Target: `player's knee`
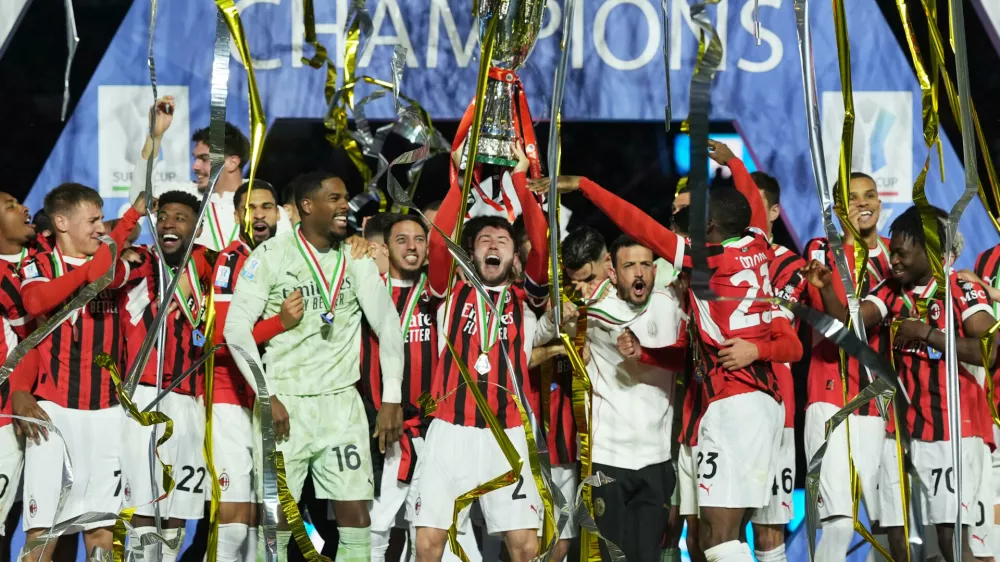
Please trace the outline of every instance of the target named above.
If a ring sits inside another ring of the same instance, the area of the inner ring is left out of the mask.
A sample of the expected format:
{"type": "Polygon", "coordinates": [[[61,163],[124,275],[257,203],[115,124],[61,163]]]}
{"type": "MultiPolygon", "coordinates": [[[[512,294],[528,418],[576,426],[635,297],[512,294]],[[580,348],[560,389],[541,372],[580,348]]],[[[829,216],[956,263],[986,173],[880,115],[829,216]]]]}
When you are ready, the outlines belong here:
{"type": "Polygon", "coordinates": [[[448,531],[426,527],[418,527],[416,530],[416,540],[417,562],[439,562],[443,555],[448,531]]]}
{"type": "Polygon", "coordinates": [[[553,549],[551,558],[552,562],[562,562],[568,553],[569,549],[570,541],[563,539],[558,541],[553,549]]]}
{"type": "Polygon", "coordinates": [[[338,526],[359,528],[370,527],[370,516],[368,507],[366,501],[346,501],[342,502],[334,502],[333,507],[338,526]]]}
{"type": "Polygon", "coordinates": [[[511,558],[511,562],[527,562],[536,556],[538,548],[538,541],[536,529],[526,530],[510,531],[505,534],[505,541],[511,558]]]}

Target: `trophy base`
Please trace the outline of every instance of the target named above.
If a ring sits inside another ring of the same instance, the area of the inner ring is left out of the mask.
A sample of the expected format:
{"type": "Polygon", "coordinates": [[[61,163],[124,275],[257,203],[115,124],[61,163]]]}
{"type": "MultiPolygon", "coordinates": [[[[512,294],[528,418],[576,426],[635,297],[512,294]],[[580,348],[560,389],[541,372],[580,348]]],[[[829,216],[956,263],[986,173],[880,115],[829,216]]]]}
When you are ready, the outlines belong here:
{"type": "Polygon", "coordinates": [[[516,137],[512,128],[508,131],[484,131],[480,138],[479,145],[475,160],[478,163],[490,164],[512,168],[517,165],[517,160],[512,153],[510,146],[516,137]]]}
{"type": "Polygon", "coordinates": [[[512,168],[516,166],[518,162],[515,160],[507,159],[502,157],[483,154],[478,154],[476,160],[477,163],[488,164],[512,168]]]}

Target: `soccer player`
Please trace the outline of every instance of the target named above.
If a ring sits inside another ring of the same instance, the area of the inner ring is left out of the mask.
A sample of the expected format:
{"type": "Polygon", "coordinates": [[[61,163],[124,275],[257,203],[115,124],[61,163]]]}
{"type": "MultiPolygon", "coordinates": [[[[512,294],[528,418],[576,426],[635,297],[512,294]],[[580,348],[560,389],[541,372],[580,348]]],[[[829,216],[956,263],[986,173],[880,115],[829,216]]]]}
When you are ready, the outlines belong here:
{"type": "MultiPolygon", "coordinates": [[[[818,509],[823,531],[817,546],[816,557],[818,562],[840,561],[846,557],[854,536],[852,519],[853,507],[849,462],[853,462],[860,480],[870,518],[877,521],[879,503],[874,498],[879,476],[886,425],[879,415],[874,401],[866,404],[850,415],[848,423],[840,425],[827,441],[824,424],[845,404],[841,373],[840,348],[815,334],[809,368],[804,440],[807,459],[811,459],[825,441],[828,445],[821,472],[818,509]],[[851,456],[848,458],[848,424],[851,456]]],[[[881,208],[877,187],[872,177],[856,171],[850,177],[848,218],[862,236],[862,241],[869,249],[868,273],[862,286],[861,297],[867,296],[872,288],[891,275],[889,260],[888,240],[878,235],[878,224],[881,208]]],[[[846,294],[827,239],[818,237],[806,245],[805,260],[821,262],[834,270],[833,287],[841,303],[846,305],[846,294]]],[[[847,400],[854,396],[869,383],[869,375],[855,359],[846,357],[847,400]]],[[[869,346],[888,356],[888,334],[882,325],[866,330],[869,346]]],[[[853,260],[855,241],[850,231],[844,228],[843,240],[845,253],[855,282],[853,260]]],[[[825,310],[823,302],[813,288],[809,287],[808,303],[820,310],[825,310]]]]}
{"type": "MultiPolygon", "coordinates": [[[[424,461],[424,438],[431,419],[422,416],[418,398],[432,389],[432,378],[438,362],[436,312],[440,301],[430,295],[427,285],[426,264],[428,241],[428,228],[418,217],[407,215],[389,215],[390,219],[379,226],[384,230],[388,254],[388,272],[386,276],[386,287],[400,316],[404,343],[403,390],[404,433],[400,441],[387,446],[381,470],[377,466],[376,474],[381,476],[377,494],[371,510],[372,528],[372,560],[383,562],[390,544],[390,532],[401,513],[408,526],[411,549],[415,557],[415,515],[417,500],[417,487],[424,461]]],[[[381,407],[382,379],[378,356],[379,343],[366,322],[363,327],[361,372],[364,393],[377,410],[381,407]]],[[[463,534],[465,548],[477,548],[471,534],[463,534]]],[[[374,218],[369,220],[366,229],[372,225],[374,218]]]]}
{"type": "MultiPolygon", "coordinates": [[[[255,392],[241,376],[226,347],[216,352],[213,383],[213,458],[220,485],[219,530],[217,561],[222,562],[253,561],[257,544],[257,532],[252,482],[254,437],[252,414],[255,392]]],[[[240,236],[219,255],[214,269],[213,288],[216,311],[215,344],[221,344],[232,296],[242,268],[251,252],[251,244],[255,247],[275,236],[279,216],[276,190],[267,182],[257,180],[248,200],[249,183],[242,184],[234,195],[236,221],[240,226],[240,236]],[[249,207],[251,221],[245,222],[245,212],[249,207]]],[[[282,303],[279,313],[256,324],[253,331],[255,344],[264,345],[275,336],[296,326],[304,315],[304,302],[301,291],[293,291],[282,303]]]]}
{"type": "MultiPolygon", "coordinates": [[[[0,323],[3,329],[3,336],[0,340],[0,356],[4,361],[20,339],[27,336],[33,328],[32,318],[24,311],[20,296],[21,278],[19,273],[22,263],[28,256],[28,247],[34,240],[36,236],[28,209],[7,193],[0,192],[0,323]]],[[[5,522],[15,501],[23,467],[23,447],[17,437],[22,434],[30,438],[35,438],[42,428],[32,424],[17,422],[8,417],[0,417],[0,537],[7,537],[5,522]]],[[[27,377],[12,374],[6,383],[0,385],[0,414],[11,415],[11,395],[16,389],[29,391],[37,373],[27,369],[27,377]]],[[[9,541],[3,540],[0,544],[9,548],[9,541]]],[[[34,401],[30,394],[24,393],[28,400],[34,401]]],[[[35,371],[37,371],[37,354],[35,357],[35,371]]],[[[39,408],[36,413],[45,415],[39,408]]]]}
{"type": "MultiPolygon", "coordinates": [[[[771,488],[771,497],[767,507],[755,511],[751,519],[754,531],[755,555],[759,562],[785,562],[784,529],[793,516],[792,498],[795,476],[795,391],[790,364],[777,362],[772,365],[776,376],[785,414],[781,439],[776,448],[777,470],[771,488]]],[[[776,297],[799,303],[803,298],[809,285],[800,272],[807,263],[796,253],[783,246],[772,243],[771,248],[775,254],[768,270],[776,297]]],[[[766,211],[767,224],[766,235],[769,240],[773,240],[773,226],[780,216],[780,186],[775,178],[763,172],[750,173],[759,189],[766,211]]],[[[793,327],[798,327],[795,318],[787,309],[779,308],[780,313],[786,317],[793,327]]]]}
{"type": "MultiPolygon", "coordinates": [[[[881,282],[862,302],[860,313],[867,329],[884,321],[901,320],[894,341],[898,369],[902,384],[911,398],[912,406],[906,413],[905,426],[912,436],[912,456],[914,467],[925,486],[913,492],[920,502],[925,525],[935,525],[944,560],[953,562],[952,544],[956,515],[955,494],[960,493],[964,526],[975,523],[975,515],[968,506],[974,506],[982,474],[984,440],[990,439],[984,391],[975,373],[984,362],[979,349],[980,339],[993,323],[989,300],[982,288],[970,283],[961,283],[954,273],[948,281],[952,284],[952,303],[942,303],[943,288],[936,285],[925,248],[925,237],[918,208],[912,206],[894,220],[890,228],[892,277],[881,282]],[[949,435],[944,353],[945,345],[945,314],[953,311],[958,315],[956,339],[959,364],[959,383],[962,418],[961,436],[949,435]],[[953,438],[962,438],[962,491],[955,491],[949,441],[953,438]],[[926,304],[926,320],[917,311],[922,301],[926,304]]],[[[880,487],[881,525],[888,528],[894,557],[905,556],[905,539],[902,535],[903,517],[898,486],[883,482],[880,487]]],[[[817,287],[827,313],[843,321],[847,318],[846,308],[836,295],[830,269],[814,260],[805,273],[810,283],[817,287]]],[[[939,234],[944,240],[943,211],[935,208],[939,234]]],[[[968,530],[963,528],[965,556],[970,556],[968,530]]]]}
{"type": "MultiPolygon", "coordinates": [[[[262,315],[266,319],[277,314],[288,295],[297,290],[303,294],[305,313],[297,326],[271,339],[267,346],[267,378],[278,449],[284,453],[288,488],[298,502],[306,474],[311,473],[318,498],[332,500],[339,533],[337,558],[350,562],[371,561],[370,521],[367,502],[373,498],[373,480],[367,418],[356,384],[360,378],[360,327],[362,311],[380,340],[379,356],[383,379],[383,402],[376,433],[381,450],[400,438],[402,423],[401,399],[403,344],[398,315],[372,260],[352,258],[350,245],[344,242],[347,235],[348,192],[342,179],[332,176],[315,175],[295,182],[296,203],[302,219],[294,233],[278,236],[259,245],[246,260],[236,287],[224,331],[226,342],[242,347],[260,364],[251,328],[262,315]]],[[[278,551],[283,560],[290,536],[286,522],[279,520],[278,551]]],[[[248,382],[252,380],[248,365],[238,353],[234,358],[248,382]]]]}
{"type": "MultiPolygon", "coordinates": [[[[620,236],[612,245],[610,252],[614,268],[611,276],[616,288],[588,309],[588,339],[593,359],[588,369],[593,386],[593,472],[602,472],[616,482],[593,490],[595,519],[603,535],[620,547],[628,560],[658,562],[668,513],[663,506],[668,503],[675,484],[675,473],[671,463],[671,428],[673,420],[673,400],[676,372],[682,368],[687,339],[680,344],[673,370],[666,370],[638,361],[639,353],[624,355],[620,349],[663,348],[676,344],[681,333],[681,311],[678,300],[671,292],[654,290],[653,283],[656,274],[652,250],[625,236],[620,236]]],[[[603,541],[600,548],[605,559],[609,556],[603,541]]]]}
{"type": "MultiPolygon", "coordinates": [[[[464,227],[462,243],[501,315],[493,315],[472,285],[456,277],[449,302],[438,308],[438,352],[443,353],[435,372],[433,397],[439,401],[424,444],[425,463],[421,472],[416,510],[417,556],[419,562],[440,560],[445,549],[447,529],[451,526],[455,498],[505,471],[507,463],[462,377],[455,358],[446,350],[445,340],[450,341],[489,402],[505,432],[524,462],[517,483],[488,493],[478,499],[489,534],[503,534],[512,562],[524,562],[537,555],[541,502],[527,460],[527,442],[516,405],[504,389],[512,389],[516,381],[537,411],[536,391],[525,377],[535,338],[545,342],[552,337],[535,333],[536,317],[527,302],[526,289],[509,283],[516,248],[512,224],[505,218],[491,216],[472,219],[464,227]],[[500,351],[502,347],[514,365],[511,373],[500,351]]],[[[547,254],[546,225],[543,213],[526,186],[527,156],[515,145],[519,160],[510,177],[524,213],[531,249],[524,271],[526,283],[538,287],[547,282],[547,254]]],[[[442,298],[446,295],[451,257],[439,233],[431,232],[429,282],[432,293],[442,298]]],[[[442,232],[452,232],[456,225],[461,192],[454,181],[435,220],[442,232]]],[[[467,510],[459,515],[460,525],[469,518],[467,510]]]]}
{"type": "MultiPolygon", "coordinates": [[[[167,191],[159,197],[156,226],[156,233],[170,277],[161,281],[165,287],[174,276],[182,276],[175,291],[166,301],[171,310],[164,319],[166,336],[163,353],[162,386],[157,386],[158,350],[153,348],[132,398],[140,411],[153,401],[161,391],[189,369],[201,356],[205,341],[203,320],[205,311],[204,291],[208,289],[214,255],[207,255],[204,247],[196,245],[188,261],[182,264],[184,255],[195,234],[200,201],[194,196],[182,191],[167,191]]],[[[176,482],[173,490],[159,505],[159,515],[163,520],[163,537],[169,541],[177,539],[175,548],[163,545],[163,562],[173,562],[179,553],[187,520],[197,520],[203,518],[206,485],[206,467],[201,449],[204,439],[205,413],[199,396],[201,392],[198,373],[193,373],[160,401],[160,410],[173,420],[173,435],[158,451],[161,461],[173,466],[176,482]]],[[[140,352],[158,311],[161,266],[158,255],[146,248],[140,248],[137,253],[143,262],[132,267],[126,284],[118,294],[124,353],[124,372],[130,371],[135,363],[142,360],[140,352]]],[[[153,429],[130,419],[125,421],[122,431],[122,468],[126,476],[125,501],[136,508],[133,524],[139,537],[156,531],[153,502],[163,491],[159,463],[151,468],[148,446],[153,429]],[[151,480],[151,473],[156,475],[155,485],[151,480]]],[[[163,434],[166,425],[154,426],[158,437],[163,434]]],[[[148,547],[153,553],[158,546],[154,544],[148,547]]]]}
{"type": "MultiPolygon", "coordinates": [[[[118,261],[110,287],[72,315],[39,344],[38,378],[33,393],[45,414],[62,434],[62,439],[50,435],[47,440],[26,442],[24,490],[25,513],[23,526],[30,541],[55,524],[65,445],[73,462],[75,481],[60,515],[61,521],[89,511],[117,513],[122,503],[122,482],[119,456],[122,413],[110,376],[94,363],[94,355],[104,351],[118,358],[120,351],[120,329],[115,291],[126,279],[128,266],[118,261]]],[[[45,207],[55,230],[55,246],[51,252],[42,252],[24,261],[22,295],[25,312],[36,318],[47,317],[71,299],[80,288],[102,277],[118,259],[97,238],[104,234],[102,200],[95,190],[76,183],[60,184],[45,196],[45,207]]],[[[113,540],[110,520],[88,524],[83,534],[87,553],[97,546],[110,551],[113,540]]],[[[139,198],[110,235],[120,246],[145,210],[144,198],[139,198]]],[[[31,560],[50,560],[53,544],[31,555],[31,560]]]]}
{"type": "MultiPolygon", "coordinates": [[[[251,146],[249,141],[235,125],[225,122],[223,152],[224,158],[223,167],[211,198],[203,227],[197,235],[195,242],[213,251],[220,252],[238,237],[238,223],[234,222],[234,210],[233,193],[244,183],[243,170],[249,162],[251,146]]],[[[130,196],[134,198],[145,189],[147,161],[150,155],[158,153],[163,136],[171,125],[177,103],[171,95],[158,100],[149,110],[155,114],[152,136],[147,135],[139,160],[133,172],[130,196]]],[[[210,126],[195,132],[192,137],[192,172],[195,178],[194,187],[184,189],[199,197],[209,188],[211,180],[210,139],[210,126]]],[[[280,209],[279,232],[291,231],[291,224],[285,211],[280,209]]],[[[154,195],[159,191],[154,184],[154,195]]]]}
{"type": "MultiPolygon", "coordinates": [[[[773,445],[780,437],[784,416],[771,363],[797,360],[801,355],[801,345],[786,318],[772,316],[772,306],[753,299],[771,294],[767,266],[773,254],[764,235],[766,216],[759,192],[741,161],[723,144],[709,140],[711,158],[731,169],[737,189],[712,189],[709,198],[709,219],[706,232],[710,286],[720,296],[743,300],[701,300],[691,291],[692,310],[697,329],[700,358],[697,376],[703,380],[704,395],[708,403],[697,430],[698,456],[698,502],[703,526],[699,537],[708,562],[752,560],[748,547],[738,540],[745,512],[767,505],[773,474],[773,445]]],[[[692,267],[690,256],[686,256],[684,240],[634,207],[583,177],[560,177],[559,188],[562,193],[578,189],[629,235],[678,267],[692,267]]],[[[535,189],[546,190],[546,179],[536,182],[535,189]]]]}

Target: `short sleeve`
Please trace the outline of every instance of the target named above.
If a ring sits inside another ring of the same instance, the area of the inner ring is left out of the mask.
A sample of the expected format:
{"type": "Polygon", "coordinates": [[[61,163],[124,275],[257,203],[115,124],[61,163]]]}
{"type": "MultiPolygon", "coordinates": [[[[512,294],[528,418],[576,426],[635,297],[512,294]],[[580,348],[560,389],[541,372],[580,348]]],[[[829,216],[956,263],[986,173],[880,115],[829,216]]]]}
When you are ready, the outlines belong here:
{"type": "Polygon", "coordinates": [[[274,258],[273,252],[270,245],[264,244],[255,249],[246,260],[239,274],[239,295],[259,299],[265,302],[269,295],[271,284],[271,269],[273,265],[267,258],[274,258]]]}
{"type": "Polygon", "coordinates": [[[901,299],[894,289],[887,281],[883,281],[872,290],[862,301],[869,302],[876,306],[880,315],[880,320],[892,319],[900,315],[901,309],[901,299]]]}
{"type": "Polygon", "coordinates": [[[980,285],[966,282],[957,282],[957,278],[953,280],[953,298],[954,304],[963,322],[976,313],[982,311],[988,313],[992,318],[993,312],[990,300],[985,291],[980,285]]]}

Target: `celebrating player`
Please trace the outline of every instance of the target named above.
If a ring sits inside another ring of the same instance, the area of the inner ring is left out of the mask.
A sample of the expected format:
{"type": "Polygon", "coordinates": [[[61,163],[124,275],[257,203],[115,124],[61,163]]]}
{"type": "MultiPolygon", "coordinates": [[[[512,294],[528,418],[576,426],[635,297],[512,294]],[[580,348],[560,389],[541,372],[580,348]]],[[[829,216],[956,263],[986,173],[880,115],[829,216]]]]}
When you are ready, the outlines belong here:
{"type": "MultiPolygon", "coordinates": [[[[247,385],[225,347],[216,352],[212,393],[213,417],[213,459],[220,486],[219,529],[217,560],[221,562],[254,561],[257,542],[252,478],[253,468],[253,430],[252,411],[254,400],[254,389],[247,385]]],[[[250,242],[254,247],[275,236],[278,217],[276,190],[267,182],[255,180],[254,189],[250,192],[248,182],[241,185],[234,195],[236,221],[240,226],[240,236],[218,255],[213,276],[213,287],[216,312],[215,344],[223,343],[223,335],[234,288],[251,249],[250,242]],[[249,223],[245,220],[247,208],[251,214],[249,223]]],[[[262,345],[278,334],[296,326],[303,316],[304,302],[300,291],[293,291],[284,301],[278,314],[257,323],[253,331],[255,343],[262,345]]]]}
{"type": "MultiPolygon", "coordinates": [[[[314,175],[296,182],[296,203],[302,219],[294,233],[273,238],[257,247],[246,260],[233,296],[224,332],[227,343],[240,346],[260,363],[251,328],[262,315],[266,319],[280,313],[282,302],[298,289],[305,299],[303,319],[293,328],[272,338],[267,346],[268,368],[266,375],[279,451],[284,452],[287,484],[297,502],[307,473],[311,473],[318,498],[332,500],[339,531],[337,558],[351,562],[371,561],[370,523],[367,502],[373,498],[373,480],[366,412],[355,386],[359,379],[361,314],[365,314],[380,342],[379,357],[383,377],[382,404],[376,433],[382,449],[400,438],[402,423],[401,399],[403,343],[399,317],[372,260],[351,257],[351,245],[344,243],[347,233],[348,194],[344,181],[334,176],[314,175]]],[[[286,522],[280,521],[277,550],[284,555],[290,535],[286,522]]],[[[234,359],[248,381],[252,380],[248,365],[238,353],[234,359]]]]}
{"type": "MultiPolygon", "coordinates": [[[[138,408],[143,409],[176,378],[187,372],[200,357],[205,343],[203,320],[205,301],[203,295],[208,286],[214,255],[207,257],[205,248],[196,245],[187,263],[181,263],[195,233],[200,202],[194,195],[180,191],[167,191],[159,197],[156,226],[157,237],[170,278],[162,280],[165,287],[174,276],[181,276],[174,294],[165,300],[173,312],[167,314],[163,355],[162,386],[157,386],[158,350],[153,347],[132,398],[138,408]]],[[[159,503],[159,516],[164,520],[163,537],[169,542],[162,548],[164,562],[176,560],[183,540],[185,521],[203,518],[206,483],[206,467],[201,449],[204,438],[205,412],[198,395],[200,391],[197,373],[192,373],[161,400],[160,408],[173,422],[173,435],[158,450],[161,461],[174,467],[176,483],[170,494],[159,503]]],[[[137,252],[143,263],[132,267],[127,284],[118,295],[124,346],[125,371],[130,371],[135,363],[142,360],[140,350],[158,311],[161,265],[155,252],[142,248],[137,252]]],[[[123,426],[122,468],[126,477],[125,502],[138,508],[132,522],[140,536],[156,531],[153,502],[163,491],[159,464],[151,468],[148,447],[153,427],[144,427],[130,418],[123,426]],[[155,490],[150,474],[156,474],[155,490]]],[[[155,428],[158,436],[163,434],[165,426],[159,423],[155,428]]],[[[158,546],[154,544],[148,547],[152,553],[158,546]]]]}
{"type": "MultiPolygon", "coordinates": [[[[49,435],[47,439],[26,442],[24,490],[25,507],[24,526],[30,541],[54,524],[89,511],[117,513],[121,505],[122,482],[119,455],[122,414],[110,376],[94,363],[96,353],[106,352],[117,358],[120,351],[120,327],[114,290],[125,281],[127,266],[118,261],[110,287],[72,315],[39,344],[38,380],[33,392],[46,415],[59,430],[62,437],[49,435]],[[71,457],[76,478],[56,521],[65,445],[71,457]]],[[[25,312],[37,318],[48,316],[72,298],[80,288],[102,277],[118,259],[97,239],[104,234],[102,200],[95,190],[73,183],[60,185],[45,196],[45,207],[55,230],[55,248],[24,261],[22,293],[25,312]]],[[[83,538],[88,553],[96,546],[111,551],[112,533],[109,520],[86,524],[83,538]]],[[[141,197],[121,219],[111,236],[117,244],[123,243],[146,207],[141,197]]],[[[42,551],[30,554],[31,560],[50,560],[53,542],[42,551]]],[[[20,415],[18,400],[14,400],[14,413],[20,415]]]]}
{"type": "MultiPolygon", "coordinates": [[[[934,279],[925,247],[925,236],[918,208],[911,207],[894,220],[890,228],[892,277],[883,281],[862,301],[860,312],[867,329],[884,321],[901,320],[895,335],[894,345],[899,361],[897,367],[903,385],[911,399],[912,407],[906,412],[905,426],[912,436],[912,456],[914,467],[924,485],[913,492],[919,499],[925,525],[936,525],[938,539],[945,560],[953,562],[952,544],[956,514],[956,493],[961,495],[963,526],[976,523],[969,506],[975,506],[983,469],[984,441],[991,439],[984,393],[974,371],[984,360],[979,349],[979,340],[993,323],[989,300],[980,287],[970,283],[960,283],[954,273],[948,281],[952,286],[952,303],[941,303],[942,290],[934,279]],[[947,395],[942,354],[945,347],[945,314],[953,312],[959,315],[956,332],[962,424],[960,437],[949,435],[947,395]],[[962,438],[962,491],[956,491],[953,482],[949,439],[962,438]],[[926,320],[918,311],[926,305],[926,320]]],[[[906,557],[905,539],[902,535],[903,512],[898,481],[882,482],[879,487],[881,524],[888,529],[894,557],[906,557]]],[[[826,311],[837,319],[846,320],[846,308],[836,294],[830,269],[814,260],[805,273],[810,283],[818,288],[826,311]]],[[[944,239],[943,211],[935,209],[940,237],[944,239]]],[[[969,550],[968,529],[963,529],[965,550],[969,550]]]]}
{"type": "MultiPolygon", "coordinates": [[[[671,371],[639,361],[642,348],[666,348],[677,343],[681,333],[681,310],[676,297],[670,292],[652,290],[656,273],[652,251],[624,235],[613,243],[610,252],[614,267],[611,275],[617,289],[589,307],[588,336],[594,360],[588,367],[593,386],[593,472],[601,472],[614,479],[615,483],[594,489],[595,519],[603,535],[620,547],[628,560],[659,561],[659,548],[666,526],[667,504],[675,484],[675,474],[671,464],[671,427],[673,420],[673,400],[676,372],[682,368],[687,338],[680,343],[671,371]]],[[[602,554],[607,560],[609,555],[602,541],[602,554]]]]}
{"type": "MultiPolygon", "coordinates": [[[[721,296],[744,300],[738,303],[731,300],[704,301],[691,294],[701,357],[697,376],[703,380],[708,405],[698,427],[698,502],[704,524],[699,540],[708,560],[752,560],[746,546],[737,540],[745,511],[765,506],[769,501],[774,441],[780,439],[783,413],[771,362],[796,361],[801,355],[801,345],[785,317],[772,318],[772,306],[752,299],[771,294],[767,269],[772,253],[764,236],[766,217],[760,194],[741,161],[723,144],[709,140],[711,158],[731,168],[737,189],[713,189],[709,197],[709,218],[706,234],[711,288],[721,296]]],[[[559,188],[562,192],[578,189],[612,219],[619,228],[676,265],[692,267],[682,239],[637,209],[584,178],[560,177],[559,188]]],[[[534,186],[540,191],[548,188],[544,179],[534,186]]]]}
{"type": "MultiPolygon", "coordinates": [[[[485,301],[468,282],[456,279],[449,302],[438,309],[439,351],[444,353],[437,366],[433,395],[439,401],[424,444],[425,463],[420,476],[416,514],[418,561],[440,561],[445,548],[446,531],[452,524],[454,501],[460,495],[497,476],[508,463],[464,382],[455,358],[445,350],[445,339],[452,342],[461,361],[467,366],[524,463],[517,483],[488,493],[479,498],[487,529],[492,534],[503,533],[512,561],[523,562],[537,555],[540,501],[527,460],[527,442],[516,405],[504,389],[520,386],[530,401],[535,396],[525,376],[535,337],[543,341],[552,338],[536,335],[536,320],[521,286],[509,283],[515,251],[513,228],[505,217],[475,217],[466,224],[462,241],[473,260],[475,269],[500,313],[499,317],[489,312],[485,301]],[[500,348],[513,363],[511,372],[500,348]]],[[[536,285],[547,279],[546,224],[540,208],[524,185],[528,161],[521,148],[514,147],[519,159],[511,177],[523,212],[532,247],[523,273],[536,285]]],[[[433,293],[443,298],[447,289],[451,258],[440,234],[431,233],[429,283],[433,293]]],[[[434,221],[443,232],[453,232],[458,218],[460,190],[454,182],[434,221]]],[[[460,524],[468,518],[468,510],[460,514],[460,524]]]]}

